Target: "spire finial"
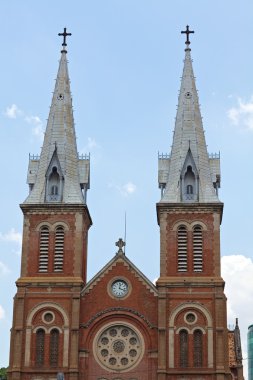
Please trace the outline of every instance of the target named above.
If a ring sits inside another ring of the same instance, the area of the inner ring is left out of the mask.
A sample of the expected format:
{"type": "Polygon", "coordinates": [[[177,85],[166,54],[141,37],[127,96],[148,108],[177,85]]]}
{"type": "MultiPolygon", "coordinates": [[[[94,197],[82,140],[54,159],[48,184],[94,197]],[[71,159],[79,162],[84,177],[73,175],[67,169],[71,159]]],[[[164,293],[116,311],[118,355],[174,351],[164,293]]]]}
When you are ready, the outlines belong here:
{"type": "Polygon", "coordinates": [[[120,239],[114,244],[119,248],[117,254],[124,254],[124,253],[122,248],[126,245],[122,238],[118,238],[120,239]]]}
{"type": "Polygon", "coordinates": [[[188,26],[187,24],[186,29],[185,31],[181,31],[181,34],[186,34],[186,40],[185,44],[188,46],[186,48],[188,51],[190,43],[189,36],[190,34],[194,33],[194,31],[190,31],[189,28],[189,24],[188,26]]]}
{"type": "Polygon", "coordinates": [[[72,35],[71,33],[67,33],[67,29],[65,26],[64,31],[63,33],[58,33],[58,36],[63,36],[63,44],[62,42],[63,49],[61,50],[62,54],[63,52],[67,53],[67,50],[64,48],[67,46],[66,39],[67,36],[71,36],[72,35]]]}

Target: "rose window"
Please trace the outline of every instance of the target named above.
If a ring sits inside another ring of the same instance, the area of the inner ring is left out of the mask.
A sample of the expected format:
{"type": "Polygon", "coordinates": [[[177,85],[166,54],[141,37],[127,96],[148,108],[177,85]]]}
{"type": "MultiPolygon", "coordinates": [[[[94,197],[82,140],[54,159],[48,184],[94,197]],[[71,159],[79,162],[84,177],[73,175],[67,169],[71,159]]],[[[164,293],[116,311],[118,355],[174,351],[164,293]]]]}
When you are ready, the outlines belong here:
{"type": "Polygon", "coordinates": [[[107,328],[98,334],[97,338],[94,342],[94,350],[95,356],[98,362],[104,367],[118,371],[123,371],[137,364],[141,358],[143,353],[143,341],[137,332],[133,328],[123,325],[118,324],[107,328]]]}

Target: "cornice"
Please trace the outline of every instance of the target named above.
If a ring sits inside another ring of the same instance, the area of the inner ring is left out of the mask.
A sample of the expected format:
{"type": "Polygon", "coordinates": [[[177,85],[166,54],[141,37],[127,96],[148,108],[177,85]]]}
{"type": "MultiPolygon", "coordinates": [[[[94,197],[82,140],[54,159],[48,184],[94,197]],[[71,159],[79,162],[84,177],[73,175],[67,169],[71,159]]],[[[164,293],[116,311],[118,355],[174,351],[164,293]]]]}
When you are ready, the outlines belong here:
{"type": "Polygon", "coordinates": [[[31,214],[45,214],[43,213],[52,214],[61,214],[76,213],[78,212],[83,214],[87,216],[89,223],[89,225],[92,225],[92,220],[90,215],[89,210],[86,204],[78,204],[56,203],[51,203],[35,204],[21,203],[20,207],[24,215],[31,214]]]}
{"type": "Polygon", "coordinates": [[[189,214],[204,213],[208,213],[212,212],[212,213],[216,212],[216,213],[220,214],[220,224],[222,220],[223,208],[224,204],[222,202],[204,203],[197,203],[199,202],[191,203],[175,203],[161,202],[156,203],[157,217],[157,221],[159,225],[160,223],[160,217],[162,214],[191,213],[189,214]]]}

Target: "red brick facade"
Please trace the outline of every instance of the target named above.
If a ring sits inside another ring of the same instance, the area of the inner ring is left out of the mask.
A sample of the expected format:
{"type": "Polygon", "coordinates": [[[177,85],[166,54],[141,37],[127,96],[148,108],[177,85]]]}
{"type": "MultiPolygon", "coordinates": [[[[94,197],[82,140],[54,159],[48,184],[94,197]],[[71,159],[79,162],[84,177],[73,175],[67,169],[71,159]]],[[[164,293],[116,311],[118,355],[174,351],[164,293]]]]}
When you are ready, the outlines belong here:
{"type": "Polygon", "coordinates": [[[183,206],[158,204],[157,208],[161,234],[161,274],[156,287],[121,253],[117,254],[90,282],[86,284],[86,260],[87,234],[91,221],[86,207],[62,206],[22,206],[24,214],[24,228],[21,277],[17,282],[18,290],[14,303],[14,316],[12,332],[10,367],[10,379],[54,379],[58,372],[63,372],[66,379],[120,379],[124,380],[137,379],[221,379],[230,378],[228,355],[226,308],[226,299],[223,291],[224,283],[220,276],[219,228],[223,205],[199,205],[193,209],[193,205],[183,206]],[[187,226],[188,271],[181,273],[177,269],[177,230],[180,225],[187,226]],[[195,225],[201,225],[203,232],[203,269],[199,274],[193,271],[193,230],[195,225]],[[59,225],[64,227],[64,252],[63,271],[54,273],[55,228],[59,225]],[[49,226],[48,251],[48,269],[46,273],[39,272],[40,248],[40,230],[42,226],[49,226]],[[128,293],[123,297],[115,296],[112,291],[112,285],[117,279],[125,281],[128,285],[128,293]],[[123,354],[119,351],[117,356],[113,350],[118,345],[122,345],[123,354]],[[130,344],[130,336],[137,339],[136,347],[130,344]],[[51,349],[53,339],[57,339],[55,350],[51,349]],[[115,338],[109,336],[116,327],[115,338]],[[196,347],[202,351],[196,357],[196,347]],[[122,333],[130,335],[123,337],[122,333]],[[181,351],[185,345],[185,352],[181,351]]]}
{"type": "Polygon", "coordinates": [[[160,157],[159,184],[162,190],[162,201],[157,204],[158,223],[160,227],[160,276],[155,285],[140,272],[122,252],[122,241],[118,242],[119,250],[115,257],[92,279],[87,284],[87,250],[88,230],[92,223],[86,204],[86,192],[89,187],[89,156],[80,157],[77,153],[65,45],[63,48],[41,156],[30,159],[28,174],[30,193],[27,199],[21,206],[24,216],[21,275],[17,282],[17,292],[14,299],[13,323],[11,337],[9,380],[55,380],[58,373],[64,373],[65,380],[230,380],[226,302],[224,283],[220,273],[220,227],[223,205],[219,201],[217,191],[220,183],[219,164],[210,161],[206,148],[191,64],[190,51],[188,42],[181,92],[177,131],[175,137],[173,154],[160,157]],[[168,176],[170,171],[172,180],[168,176]]]}

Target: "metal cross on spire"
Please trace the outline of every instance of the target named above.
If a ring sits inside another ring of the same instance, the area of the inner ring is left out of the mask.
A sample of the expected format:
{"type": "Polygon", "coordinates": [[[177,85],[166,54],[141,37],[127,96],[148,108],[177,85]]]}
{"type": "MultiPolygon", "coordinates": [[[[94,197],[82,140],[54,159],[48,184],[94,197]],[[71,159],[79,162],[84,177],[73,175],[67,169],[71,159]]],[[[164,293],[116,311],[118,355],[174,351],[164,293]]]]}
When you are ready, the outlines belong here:
{"type": "Polygon", "coordinates": [[[189,24],[188,26],[187,24],[186,29],[185,31],[181,31],[181,34],[186,34],[186,40],[185,44],[186,44],[188,48],[190,44],[189,35],[193,33],[194,33],[194,31],[190,31],[189,28],[189,24]]]}
{"type": "Polygon", "coordinates": [[[63,44],[62,42],[63,50],[60,52],[67,52],[65,49],[66,45],[67,47],[66,38],[67,36],[71,36],[72,35],[71,33],[67,33],[67,29],[65,26],[64,31],[63,33],[58,33],[58,36],[63,36],[63,44]]]}

